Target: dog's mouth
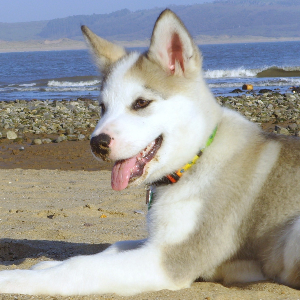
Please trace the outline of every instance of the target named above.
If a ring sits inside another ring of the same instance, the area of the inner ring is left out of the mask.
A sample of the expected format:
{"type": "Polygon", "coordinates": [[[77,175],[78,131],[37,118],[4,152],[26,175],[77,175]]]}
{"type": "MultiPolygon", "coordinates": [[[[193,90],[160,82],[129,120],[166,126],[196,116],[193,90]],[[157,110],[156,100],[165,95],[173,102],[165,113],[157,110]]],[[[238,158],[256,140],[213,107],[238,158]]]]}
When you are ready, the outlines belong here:
{"type": "Polygon", "coordinates": [[[122,190],[126,188],[130,182],[134,181],[134,180],[143,175],[146,164],[150,162],[155,156],[157,152],[161,146],[163,139],[161,135],[153,141],[144,149],[136,155],[130,158],[116,161],[114,165],[112,171],[111,182],[113,190],[122,190]]]}

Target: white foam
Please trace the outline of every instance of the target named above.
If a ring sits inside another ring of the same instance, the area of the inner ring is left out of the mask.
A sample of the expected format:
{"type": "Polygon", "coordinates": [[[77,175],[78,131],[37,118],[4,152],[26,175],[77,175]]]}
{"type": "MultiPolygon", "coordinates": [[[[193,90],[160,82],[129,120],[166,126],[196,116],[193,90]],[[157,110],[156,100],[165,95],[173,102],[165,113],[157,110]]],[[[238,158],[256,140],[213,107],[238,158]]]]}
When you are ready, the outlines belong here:
{"type": "Polygon", "coordinates": [[[21,84],[18,86],[25,87],[31,87],[36,86],[36,83],[28,83],[26,84],[21,84]]]}
{"type": "Polygon", "coordinates": [[[209,70],[205,71],[204,76],[205,74],[205,78],[209,79],[226,78],[236,78],[255,77],[260,70],[253,70],[247,69],[240,67],[242,68],[222,70],[209,70]]]}
{"type": "Polygon", "coordinates": [[[85,86],[79,87],[71,87],[73,86],[67,87],[57,87],[53,86],[55,87],[48,87],[43,89],[47,92],[60,92],[77,91],[98,91],[101,89],[98,87],[83,87],[85,86]]]}
{"type": "Polygon", "coordinates": [[[63,81],[50,80],[47,84],[48,86],[57,87],[79,87],[90,86],[99,85],[100,81],[98,80],[85,81],[73,82],[67,81],[63,81]]]}
{"type": "Polygon", "coordinates": [[[41,89],[38,87],[34,87],[28,86],[30,87],[23,87],[15,88],[11,89],[14,91],[27,92],[34,91],[38,91],[41,89]]]}

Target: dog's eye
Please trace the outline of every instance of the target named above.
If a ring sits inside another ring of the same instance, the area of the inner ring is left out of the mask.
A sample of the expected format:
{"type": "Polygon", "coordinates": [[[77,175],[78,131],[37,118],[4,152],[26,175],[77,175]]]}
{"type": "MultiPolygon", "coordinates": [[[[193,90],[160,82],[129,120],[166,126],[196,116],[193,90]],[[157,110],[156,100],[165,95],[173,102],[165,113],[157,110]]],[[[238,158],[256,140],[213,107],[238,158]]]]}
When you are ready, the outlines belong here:
{"type": "Polygon", "coordinates": [[[100,105],[100,113],[101,117],[105,112],[106,110],[104,103],[100,103],[99,107],[100,105]]]}
{"type": "Polygon", "coordinates": [[[132,108],[135,110],[141,109],[146,107],[153,101],[151,100],[147,100],[140,98],[139,98],[133,103],[132,108]]]}

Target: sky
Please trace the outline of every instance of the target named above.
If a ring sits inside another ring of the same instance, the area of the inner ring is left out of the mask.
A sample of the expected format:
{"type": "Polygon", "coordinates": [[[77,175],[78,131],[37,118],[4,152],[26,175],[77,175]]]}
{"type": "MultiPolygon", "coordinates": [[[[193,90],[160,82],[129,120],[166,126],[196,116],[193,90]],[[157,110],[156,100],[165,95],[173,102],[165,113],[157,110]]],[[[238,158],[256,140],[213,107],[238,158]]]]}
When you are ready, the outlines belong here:
{"type": "Polygon", "coordinates": [[[198,4],[208,2],[212,2],[215,0],[0,0],[0,22],[7,22],[9,23],[48,20],[81,14],[88,15],[95,13],[96,14],[104,14],[126,8],[132,11],[143,9],[149,9],[157,7],[167,8],[172,4],[175,5],[185,5],[198,4]]]}

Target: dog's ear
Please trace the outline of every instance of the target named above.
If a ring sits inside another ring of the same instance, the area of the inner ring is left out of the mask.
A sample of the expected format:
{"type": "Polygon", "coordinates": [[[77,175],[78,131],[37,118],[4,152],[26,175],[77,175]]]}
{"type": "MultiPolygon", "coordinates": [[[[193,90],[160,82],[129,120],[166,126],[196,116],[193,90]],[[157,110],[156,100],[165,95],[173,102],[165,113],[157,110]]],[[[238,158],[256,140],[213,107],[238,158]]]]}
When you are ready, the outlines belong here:
{"type": "Polygon", "coordinates": [[[96,62],[102,73],[107,72],[110,66],[115,62],[127,54],[124,48],[120,46],[110,42],[98,36],[87,27],[84,24],[81,28],[83,34],[94,55],[96,59],[96,62]]]}
{"type": "Polygon", "coordinates": [[[158,63],[164,70],[170,74],[180,75],[184,75],[186,76],[191,75],[195,72],[199,72],[201,65],[201,55],[197,47],[194,43],[189,33],[184,25],[177,15],[167,8],[161,14],[158,18],[155,24],[152,35],[148,55],[158,63]]]}

